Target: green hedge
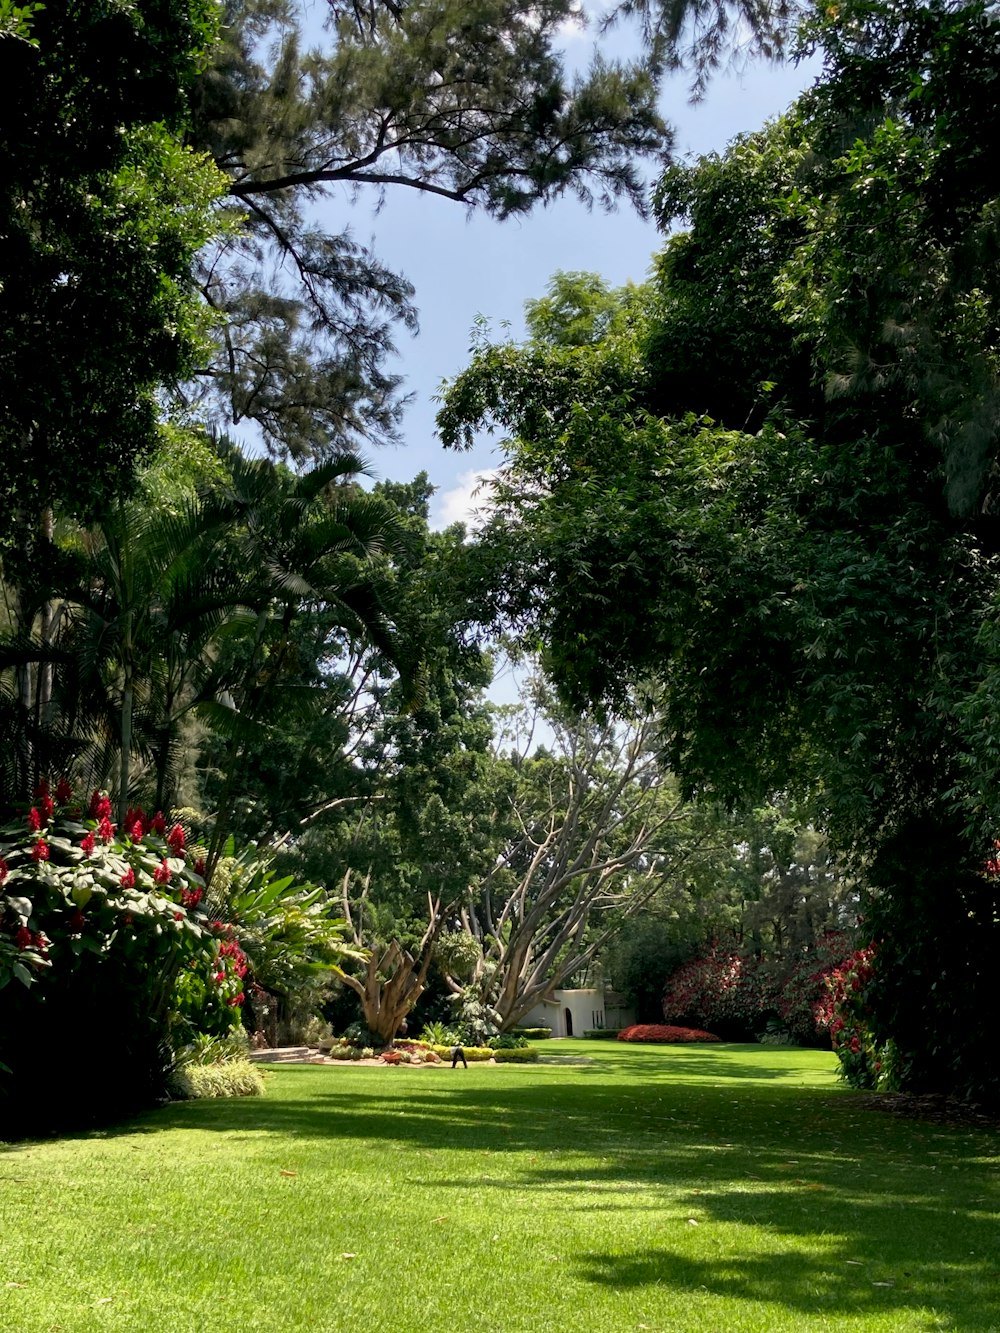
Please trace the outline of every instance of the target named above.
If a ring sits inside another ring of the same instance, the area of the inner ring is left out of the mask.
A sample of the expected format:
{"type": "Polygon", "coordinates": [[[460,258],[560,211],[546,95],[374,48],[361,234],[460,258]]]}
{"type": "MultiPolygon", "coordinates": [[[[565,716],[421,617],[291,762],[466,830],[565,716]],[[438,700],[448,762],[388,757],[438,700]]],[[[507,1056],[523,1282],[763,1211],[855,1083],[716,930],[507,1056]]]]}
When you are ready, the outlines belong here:
{"type": "Polygon", "coordinates": [[[530,1046],[517,1048],[497,1049],[492,1053],[497,1063],[518,1063],[537,1062],[539,1058],[539,1052],[530,1046]]]}
{"type": "Polygon", "coordinates": [[[617,1039],[620,1029],[593,1029],[584,1031],[583,1036],[586,1039],[617,1039]]]}
{"type": "Polygon", "coordinates": [[[512,1035],[524,1037],[530,1041],[538,1041],[552,1038],[553,1033],[551,1027],[514,1027],[511,1031],[512,1035]]]}
{"type": "MultiPolygon", "coordinates": [[[[489,1060],[500,1053],[486,1047],[481,1048],[469,1046],[462,1046],[467,1062],[484,1062],[489,1060]]],[[[436,1045],[431,1048],[442,1060],[450,1063],[452,1056],[453,1047],[436,1045]]]]}

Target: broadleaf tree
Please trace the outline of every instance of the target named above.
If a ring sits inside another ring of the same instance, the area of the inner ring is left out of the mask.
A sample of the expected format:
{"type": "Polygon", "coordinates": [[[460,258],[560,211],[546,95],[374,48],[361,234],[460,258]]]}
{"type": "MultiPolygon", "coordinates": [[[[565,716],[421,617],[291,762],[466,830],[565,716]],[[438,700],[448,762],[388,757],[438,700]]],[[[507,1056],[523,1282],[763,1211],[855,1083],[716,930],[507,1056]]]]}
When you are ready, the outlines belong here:
{"type": "Polygon", "coordinates": [[[669,238],[641,313],[589,348],[540,342],[483,349],[453,386],[440,421],[453,443],[492,418],[512,437],[510,464],[498,491],[499,511],[483,543],[482,572],[496,615],[545,648],[547,664],[567,696],[581,702],[620,697],[636,679],[661,683],[665,749],[687,789],[749,804],[777,791],[819,795],[819,818],[867,882],[866,921],[879,957],[870,997],[872,1042],[890,1048],[898,1086],[994,1097],[1000,1090],[982,1055],[997,922],[997,881],[984,872],[999,814],[981,778],[995,766],[991,739],[998,570],[994,507],[997,264],[991,241],[997,204],[986,163],[1000,120],[994,82],[982,73],[996,61],[1000,27],[994,6],[906,3],[842,8],[820,15],[808,38],[827,52],[827,75],[778,123],[662,181],[658,202],[663,223],[686,217],[688,234],[669,238]]]}

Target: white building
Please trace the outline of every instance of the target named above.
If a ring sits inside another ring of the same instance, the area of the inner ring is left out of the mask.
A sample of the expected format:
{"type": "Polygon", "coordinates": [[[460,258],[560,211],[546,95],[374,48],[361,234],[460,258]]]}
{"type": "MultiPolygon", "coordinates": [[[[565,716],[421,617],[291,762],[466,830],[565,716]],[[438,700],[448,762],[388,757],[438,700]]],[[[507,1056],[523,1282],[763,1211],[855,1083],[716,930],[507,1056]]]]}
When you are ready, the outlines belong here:
{"type": "Polygon", "coordinates": [[[600,987],[554,990],[551,999],[540,1001],[519,1021],[518,1027],[551,1027],[553,1037],[579,1037],[589,1030],[626,1027],[635,1021],[632,1011],[624,1005],[620,996],[600,987]]]}

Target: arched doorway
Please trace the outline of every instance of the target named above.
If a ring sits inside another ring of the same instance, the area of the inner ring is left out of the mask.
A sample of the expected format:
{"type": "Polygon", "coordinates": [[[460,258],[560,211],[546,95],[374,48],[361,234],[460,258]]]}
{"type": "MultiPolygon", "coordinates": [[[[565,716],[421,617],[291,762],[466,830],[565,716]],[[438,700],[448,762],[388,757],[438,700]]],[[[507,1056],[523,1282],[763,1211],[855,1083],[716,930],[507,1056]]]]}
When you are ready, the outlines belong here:
{"type": "Polygon", "coordinates": [[[573,1037],[573,1022],[571,1009],[567,1007],[564,1012],[565,1019],[566,1037],[573,1037]]]}

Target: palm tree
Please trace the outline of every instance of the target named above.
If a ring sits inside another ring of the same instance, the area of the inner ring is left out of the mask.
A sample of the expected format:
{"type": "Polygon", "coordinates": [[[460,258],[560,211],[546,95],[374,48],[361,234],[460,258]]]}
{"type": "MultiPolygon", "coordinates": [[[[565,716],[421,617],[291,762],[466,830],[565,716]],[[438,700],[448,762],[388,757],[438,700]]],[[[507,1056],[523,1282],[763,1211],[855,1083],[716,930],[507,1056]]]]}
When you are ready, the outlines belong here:
{"type": "Polygon", "coordinates": [[[166,510],[154,508],[142,494],[111,503],[100,523],[75,535],[73,559],[64,562],[62,583],[47,592],[58,605],[57,632],[0,631],[0,671],[46,662],[54,671],[49,729],[90,773],[93,783],[114,789],[120,819],[136,784],[136,763],[161,808],[170,798],[173,771],[191,719],[198,717],[221,734],[223,782],[211,852],[211,870],[229,831],[240,761],[249,742],[265,734],[281,703],[310,707],[312,690],[297,677],[292,627],[303,611],[321,607],[330,629],[364,640],[392,658],[395,652],[385,559],[402,540],[394,507],[360,490],[361,460],[346,454],[305,474],[295,474],[266,460],[248,460],[224,440],[218,445],[229,480],[204,486],[202,493],[166,510]]]}

